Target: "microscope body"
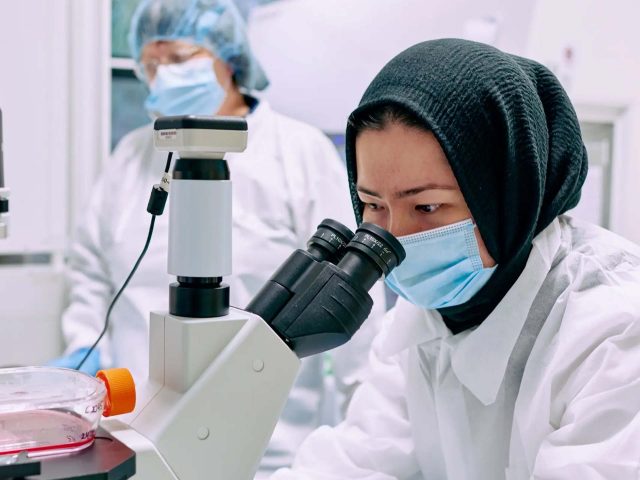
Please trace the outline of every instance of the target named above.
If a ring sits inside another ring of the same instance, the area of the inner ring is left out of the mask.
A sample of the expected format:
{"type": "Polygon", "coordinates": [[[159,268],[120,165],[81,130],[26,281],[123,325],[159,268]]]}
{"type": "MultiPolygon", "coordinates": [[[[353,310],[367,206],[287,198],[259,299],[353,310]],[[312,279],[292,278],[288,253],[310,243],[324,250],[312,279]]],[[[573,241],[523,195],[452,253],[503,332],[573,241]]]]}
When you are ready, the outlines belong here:
{"type": "Polygon", "coordinates": [[[171,179],[168,272],[178,278],[169,288],[169,312],[152,313],[150,318],[149,379],[139,387],[137,406],[133,413],[104,421],[103,427],[136,452],[138,478],[142,480],[219,478],[223,479],[252,479],[257,469],[298,372],[300,359],[258,315],[229,307],[229,287],[221,281],[231,273],[231,230],[232,226],[231,181],[224,153],[244,151],[247,139],[246,121],[234,118],[165,117],[157,120],[154,133],[156,146],[159,150],[179,152],[171,179]]]}
{"type": "Polygon", "coordinates": [[[137,410],[125,418],[107,420],[103,425],[111,434],[137,452],[137,478],[143,480],[219,478],[240,480],[253,478],[298,372],[300,360],[260,317],[240,310],[233,309],[226,315],[218,318],[188,319],[165,313],[152,313],[150,328],[150,369],[148,382],[140,388],[137,410]]]}
{"type": "Polygon", "coordinates": [[[370,313],[372,302],[367,292],[376,281],[404,259],[404,251],[395,238],[377,226],[363,224],[355,234],[333,220],[324,220],[304,250],[294,252],[243,311],[229,306],[229,288],[222,279],[231,274],[231,178],[223,153],[244,151],[247,139],[247,125],[244,119],[228,117],[161,117],[155,122],[155,142],[157,149],[178,152],[171,185],[170,207],[169,272],[178,278],[170,287],[169,312],[151,313],[149,380],[138,388],[138,400],[135,412],[102,423],[111,434],[137,452],[137,478],[193,480],[204,478],[252,480],[299,371],[301,357],[327,350],[348,341],[370,313]]]}
{"type": "MultiPolygon", "coordinates": [[[[170,232],[168,270],[178,280],[169,286],[169,311],[150,314],[149,378],[137,388],[137,406],[132,413],[102,420],[102,428],[136,452],[136,479],[145,480],[253,479],[300,368],[300,357],[325,351],[348,341],[370,313],[372,302],[367,292],[383,274],[387,274],[404,259],[404,250],[394,237],[376,226],[363,224],[355,234],[332,219],[323,221],[305,249],[295,251],[243,311],[229,306],[229,288],[222,279],[231,274],[232,225],[231,180],[224,153],[244,151],[247,140],[247,121],[234,117],[160,117],[153,128],[157,149],[178,153],[171,184],[170,232]]],[[[8,193],[3,179],[0,118],[0,238],[7,235],[8,193]]],[[[82,462],[78,457],[68,456],[69,472],[82,462]]],[[[149,209],[152,214],[156,206],[153,194],[149,209]]],[[[153,187],[162,190],[166,199],[167,185],[153,187]]],[[[168,174],[162,182],[170,183],[168,174]]]]}

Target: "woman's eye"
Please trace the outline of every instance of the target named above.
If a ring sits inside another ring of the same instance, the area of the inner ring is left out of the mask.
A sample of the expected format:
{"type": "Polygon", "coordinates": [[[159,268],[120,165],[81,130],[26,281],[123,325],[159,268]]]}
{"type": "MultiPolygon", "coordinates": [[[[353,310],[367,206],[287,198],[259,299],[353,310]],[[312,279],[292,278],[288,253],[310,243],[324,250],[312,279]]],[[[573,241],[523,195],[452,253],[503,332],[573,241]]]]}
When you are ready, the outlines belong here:
{"type": "Polygon", "coordinates": [[[379,209],[382,208],[378,205],[374,203],[365,203],[365,209],[373,211],[381,210],[379,209]]]}
{"type": "Polygon", "coordinates": [[[417,210],[424,213],[432,213],[436,211],[441,205],[442,204],[428,204],[424,205],[420,205],[416,206],[416,210],[417,210]]]}

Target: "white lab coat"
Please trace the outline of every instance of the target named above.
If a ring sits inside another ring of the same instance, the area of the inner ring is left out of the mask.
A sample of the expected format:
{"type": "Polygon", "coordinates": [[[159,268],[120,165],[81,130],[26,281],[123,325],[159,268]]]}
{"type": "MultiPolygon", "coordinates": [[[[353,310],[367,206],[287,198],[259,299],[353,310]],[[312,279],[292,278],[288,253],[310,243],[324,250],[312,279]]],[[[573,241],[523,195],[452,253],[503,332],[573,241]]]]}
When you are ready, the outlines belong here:
{"type": "MultiPolygon", "coordinates": [[[[353,228],[355,223],[351,209],[345,169],[330,141],[317,129],[273,112],[265,101],[261,101],[253,113],[248,116],[248,147],[243,154],[227,154],[233,188],[233,275],[223,280],[231,286],[231,304],[242,309],[285,259],[297,248],[303,248],[323,218],[331,217],[353,228]]],[[[70,304],[63,316],[62,324],[68,353],[93,343],[102,329],[107,306],[129,273],[145,242],[151,217],[145,210],[152,185],[160,181],[167,156],[154,150],[151,125],[134,130],[120,142],[97,186],[77,235],[70,257],[70,304]]],[[[167,263],[169,202],[164,215],[157,218],[153,239],[142,264],[116,305],[111,316],[110,335],[99,344],[103,365],[127,366],[137,379],[145,379],[148,371],[148,312],[168,309],[168,285],[176,279],[167,274],[167,263]]],[[[321,423],[320,409],[324,408],[323,356],[304,359],[301,371],[261,467],[261,472],[267,472],[291,463],[295,451],[304,437],[321,423]]],[[[366,364],[369,347],[375,331],[375,318],[382,318],[382,313],[373,316],[348,344],[335,351],[334,370],[340,373],[337,384],[347,391],[359,380],[360,367],[366,364]]],[[[378,302],[375,308],[385,307],[378,302]]]]}
{"type": "Polygon", "coordinates": [[[640,248],[608,231],[561,216],[537,237],[524,272],[490,316],[478,327],[453,336],[435,311],[426,311],[401,300],[390,313],[372,347],[372,374],[354,395],[345,421],[334,429],[323,427],[309,436],[296,457],[293,470],[280,470],[272,480],[341,479],[377,480],[404,479],[494,480],[499,479],[640,479],[640,248]]]}

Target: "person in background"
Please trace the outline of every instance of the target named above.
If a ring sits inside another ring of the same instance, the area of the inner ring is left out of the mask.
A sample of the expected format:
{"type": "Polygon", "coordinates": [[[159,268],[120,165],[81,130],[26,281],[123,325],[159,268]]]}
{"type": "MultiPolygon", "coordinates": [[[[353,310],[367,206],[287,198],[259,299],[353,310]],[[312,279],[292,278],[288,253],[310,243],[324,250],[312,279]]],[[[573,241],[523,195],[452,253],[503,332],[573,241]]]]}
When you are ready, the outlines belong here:
{"type": "MultiPolygon", "coordinates": [[[[345,168],[331,142],[316,128],[274,112],[268,103],[255,95],[269,85],[264,72],[251,52],[243,20],[231,0],[146,0],[140,3],[131,21],[129,44],[141,79],[150,87],[145,106],[151,116],[195,114],[245,116],[248,123],[248,145],[244,153],[226,155],[233,183],[233,275],[223,280],[230,285],[231,304],[243,308],[294,249],[304,247],[320,222],[327,217],[352,225],[345,168]]],[[[69,261],[70,303],[61,320],[67,346],[65,356],[51,363],[75,369],[102,330],[108,305],[130,271],[146,240],[150,217],[146,211],[149,189],[162,175],[166,155],[154,150],[151,124],[130,132],[117,146],[96,187],[74,242],[69,261]]],[[[137,381],[146,378],[148,370],[148,313],[168,309],[168,284],[176,280],[167,274],[168,212],[156,220],[155,231],[147,255],[111,314],[109,331],[82,368],[89,373],[110,366],[129,367],[137,381]]],[[[290,464],[292,454],[305,436],[323,421],[321,411],[331,399],[325,389],[324,356],[304,358],[301,371],[274,434],[258,476],[290,464]]],[[[375,326],[375,314],[354,338],[331,356],[339,390],[349,393],[359,381],[375,326]]],[[[375,309],[385,307],[377,300],[375,309]]]]}
{"type": "Polygon", "coordinates": [[[292,470],[277,471],[272,480],[343,479],[375,480],[460,479],[637,479],[640,471],[640,247],[608,231],[564,215],[579,202],[588,164],[576,113],[557,79],[542,65],[483,44],[445,38],[414,45],[391,60],[373,80],[346,126],[347,165],[355,214],[359,220],[375,223],[397,235],[408,256],[384,281],[401,296],[372,346],[371,375],[354,394],[345,421],[335,428],[323,427],[309,436],[298,453],[292,470]]]}

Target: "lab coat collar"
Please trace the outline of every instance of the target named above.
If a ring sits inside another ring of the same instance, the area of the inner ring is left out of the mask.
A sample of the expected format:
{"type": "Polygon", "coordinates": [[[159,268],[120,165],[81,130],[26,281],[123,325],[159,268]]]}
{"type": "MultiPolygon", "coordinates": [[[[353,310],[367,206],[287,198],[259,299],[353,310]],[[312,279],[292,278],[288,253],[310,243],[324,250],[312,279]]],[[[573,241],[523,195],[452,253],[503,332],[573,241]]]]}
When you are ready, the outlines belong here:
{"type": "Polygon", "coordinates": [[[492,313],[470,334],[460,342],[452,355],[452,368],[459,380],[486,406],[495,401],[506,372],[507,366],[535,298],[550,270],[561,243],[561,230],[558,218],[534,239],[532,251],[521,275],[492,313]]]}
{"type": "Polygon", "coordinates": [[[380,355],[387,357],[395,355],[413,346],[420,345],[435,339],[450,336],[451,332],[445,325],[439,313],[435,310],[426,310],[399,297],[393,311],[393,318],[389,324],[390,328],[383,330],[383,337],[380,343],[380,355]]]}
{"type": "Polygon", "coordinates": [[[451,344],[452,350],[451,358],[452,368],[456,376],[483,404],[488,405],[494,402],[504,378],[510,356],[513,351],[534,300],[550,269],[561,244],[561,228],[557,218],[534,239],[532,251],[521,275],[492,313],[476,329],[453,336],[437,311],[426,311],[399,298],[393,323],[388,336],[384,341],[381,354],[390,355],[396,354],[408,348],[439,338],[451,344]]]}

